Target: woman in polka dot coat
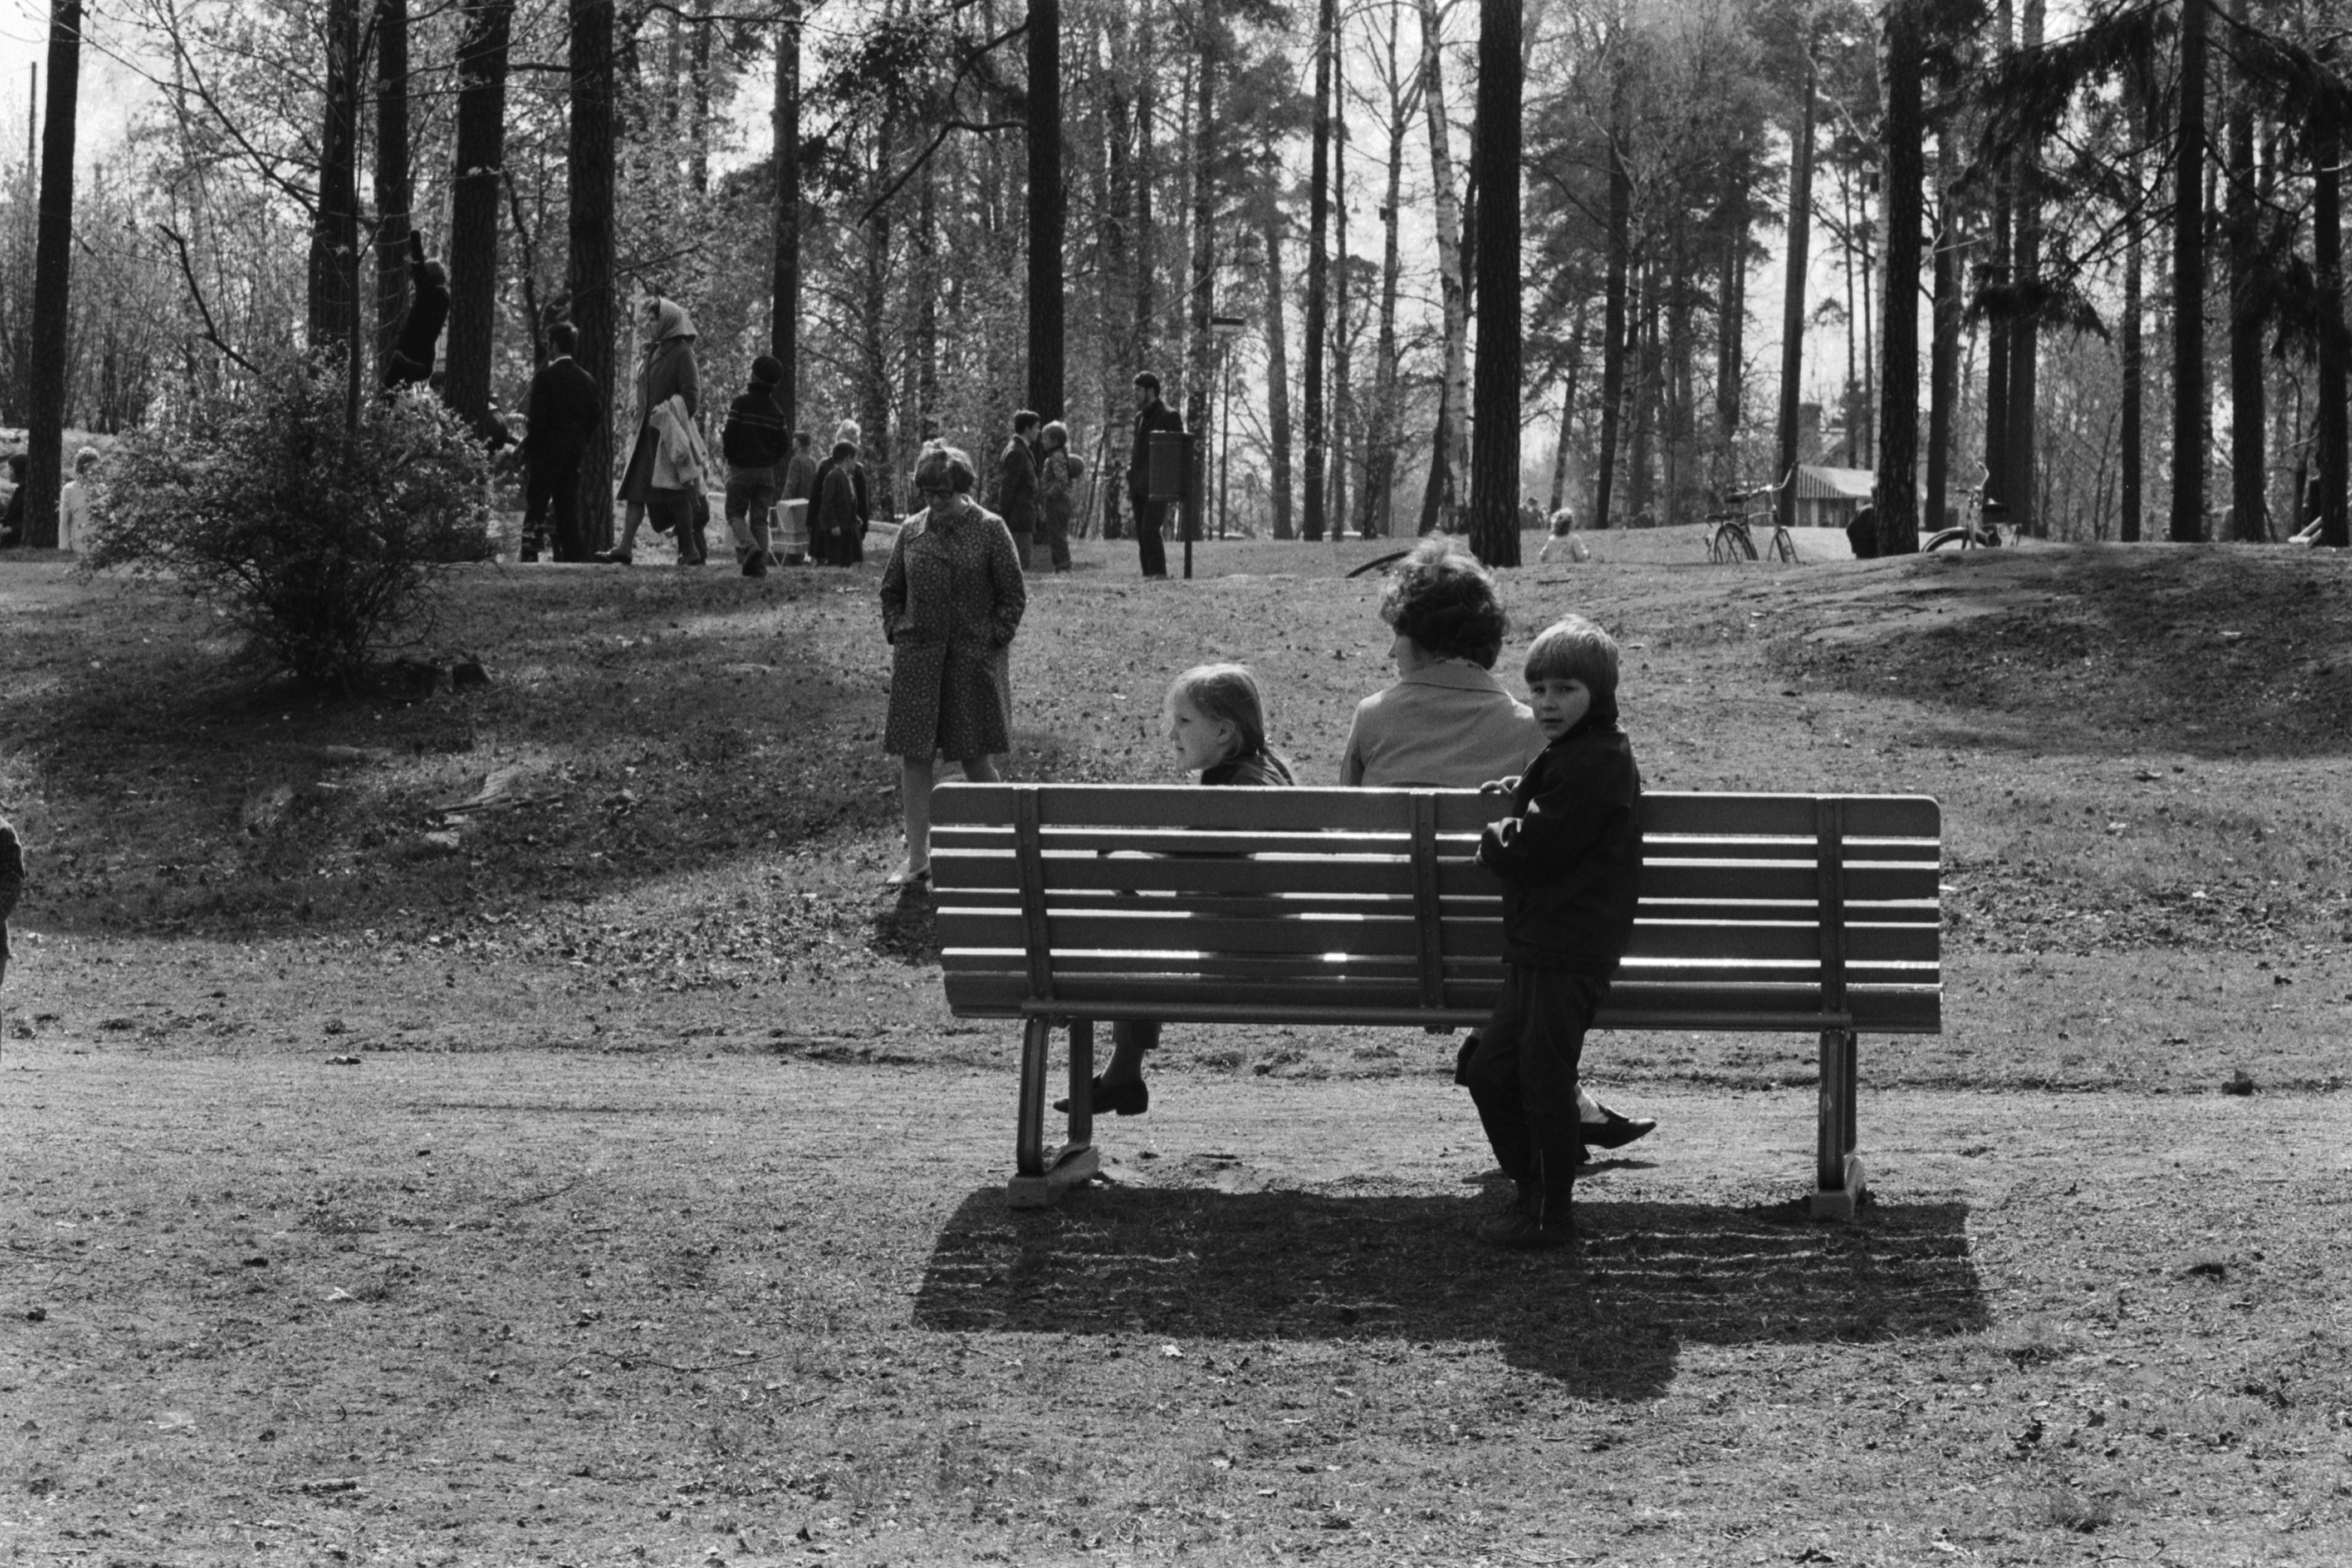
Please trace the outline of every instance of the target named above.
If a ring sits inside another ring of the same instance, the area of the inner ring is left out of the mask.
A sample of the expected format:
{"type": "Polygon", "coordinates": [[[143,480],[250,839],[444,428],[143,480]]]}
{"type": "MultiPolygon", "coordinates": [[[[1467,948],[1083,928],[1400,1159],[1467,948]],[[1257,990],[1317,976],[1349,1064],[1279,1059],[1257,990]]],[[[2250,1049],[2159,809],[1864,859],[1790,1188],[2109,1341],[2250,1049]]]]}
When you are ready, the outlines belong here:
{"type": "Polygon", "coordinates": [[[893,674],[884,739],[885,752],[900,758],[908,862],[893,881],[913,892],[929,889],[929,795],[939,756],[960,763],[967,779],[993,783],[1000,777],[992,759],[1010,750],[1011,704],[1008,651],[1026,605],[1022,567],[1005,522],[970,499],[977,475],[968,456],[954,447],[934,447],[919,458],[914,481],[929,510],[907,520],[880,580],[883,628],[893,647],[893,674]]]}

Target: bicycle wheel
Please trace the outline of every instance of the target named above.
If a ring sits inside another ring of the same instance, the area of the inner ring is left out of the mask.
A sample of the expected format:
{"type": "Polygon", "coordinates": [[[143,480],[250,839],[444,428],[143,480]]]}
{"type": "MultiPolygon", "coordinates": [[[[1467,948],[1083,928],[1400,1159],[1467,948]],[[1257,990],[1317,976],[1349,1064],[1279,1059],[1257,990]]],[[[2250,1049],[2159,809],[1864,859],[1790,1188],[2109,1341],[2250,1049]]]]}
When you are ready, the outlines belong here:
{"type": "Polygon", "coordinates": [[[1966,538],[1965,531],[1958,528],[1951,528],[1939,531],[1929,537],[1922,548],[1927,552],[1934,552],[1949,545],[1962,545],[1966,538]]]}
{"type": "Polygon", "coordinates": [[[1735,540],[1739,554],[1734,558],[1754,563],[1759,559],[1757,547],[1748,525],[1744,521],[1735,529],[1735,540]]]}
{"type": "Polygon", "coordinates": [[[1785,527],[1775,526],[1769,546],[1771,556],[1777,561],[1792,564],[1798,560],[1792,538],[1785,527]]]}
{"type": "Polygon", "coordinates": [[[1720,564],[1737,559],[1736,532],[1731,524],[1718,525],[1710,539],[1708,555],[1711,563],[1720,564]]]}

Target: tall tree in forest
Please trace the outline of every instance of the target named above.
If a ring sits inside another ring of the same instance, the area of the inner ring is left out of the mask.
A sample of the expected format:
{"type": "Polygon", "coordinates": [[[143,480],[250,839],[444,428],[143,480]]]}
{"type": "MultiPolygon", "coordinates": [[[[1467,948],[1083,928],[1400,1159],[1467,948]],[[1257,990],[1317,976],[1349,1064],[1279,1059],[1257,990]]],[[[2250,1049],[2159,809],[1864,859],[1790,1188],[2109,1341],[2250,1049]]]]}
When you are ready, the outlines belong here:
{"type": "Polygon", "coordinates": [[[1883,294],[1881,426],[1876,458],[1876,502],[1880,554],[1906,554],[1917,551],[1919,527],[1916,449],[1918,421],[1917,306],[1925,176],[1925,37],[1918,0],[1889,0],[1882,22],[1881,68],[1885,102],[1883,121],[1885,286],[1883,294]]]}
{"type": "Polygon", "coordinates": [[[801,303],[800,211],[800,54],[802,9],[798,0],[787,0],[777,27],[772,133],[772,316],[769,351],[784,368],[778,393],[787,430],[797,428],[799,387],[798,331],[801,303]]]}
{"type": "Polygon", "coordinates": [[[1419,0],[1423,39],[1423,101],[1429,130],[1433,217],[1439,266],[1442,380],[1432,472],[1432,489],[1435,502],[1434,528],[1455,532],[1461,528],[1459,488],[1469,469],[1466,415],[1469,403],[1466,287],[1462,257],[1462,220],[1454,188],[1455,176],[1444,88],[1439,0],[1419,0]]]}
{"type": "MultiPolygon", "coordinates": [[[[2008,505],[2012,495],[2007,474],[2007,449],[2011,426],[2009,410],[2011,384],[2010,359],[2014,336],[2001,318],[1994,317],[1988,333],[1986,388],[1983,424],[1983,483],[1986,496],[2008,505]]],[[[2003,159],[1995,168],[1990,178],[1990,231],[1978,298],[2005,299],[2013,279],[2014,160],[2003,159]]],[[[2013,54],[2014,0],[1996,0],[1993,46],[1996,58],[2006,63],[2013,54]]]]}
{"type": "MultiPolygon", "coordinates": [[[[1330,472],[1325,493],[1328,531],[1335,542],[1347,534],[1349,442],[1358,436],[1354,406],[1351,354],[1351,268],[1346,161],[1349,130],[1343,113],[1334,126],[1332,153],[1334,239],[1333,247],[1329,359],[1332,386],[1328,401],[1330,472]]],[[[1334,106],[1346,102],[1345,56],[1342,40],[1335,40],[1334,106]]]]}
{"type": "Polygon", "coordinates": [[[1315,51],[1315,94],[1309,180],[1309,230],[1304,331],[1305,360],[1303,379],[1305,467],[1301,536],[1309,542],[1324,538],[1327,435],[1324,399],[1325,351],[1328,339],[1330,148],[1335,125],[1332,106],[1334,39],[1337,27],[1336,0],[1318,0],[1315,51]]]}
{"type": "Polygon", "coordinates": [[[1374,355],[1373,407],[1369,424],[1360,533],[1367,538],[1392,533],[1391,513],[1397,452],[1402,441],[1397,317],[1401,267],[1400,233],[1403,154],[1410,110],[1409,84],[1399,65],[1399,35],[1402,22],[1401,4],[1392,0],[1388,9],[1384,82],[1388,109],[1385,184],[1381,209],[1383,244],[1374,355]]]}
{"type": "Polygon", "coordinates": [[[1215,380],[1216,345],[1212,331],[1215,284],[1215,172],[1221,146],[1215,113],[1215,87],[1223,51],[1218,36],[1221,22],[1214,0],[1199,0],[1194,55],[1197,108],[1192,152],[1192,249],[1189,287],[1186,428],[1192,436],[1193,473],[1183,514],[1184,539],[1202,537],[1201,509],[1192,503],[1206,496],[1204,475],[1211,448],[1211,394],[1215,380]]]}
{"type": "MultiPolygon", "coordinates": [[[[2017,152],[2013,186],[2014,248],[2012,268],[2014,284],[2030,297],[2007,324],[2011,341],[2007,407],[2008,428],[2002,449],[2005,468],[2003,499],[2009,503],[2012,523],[2038,536],[2047,530],[2039,513],[2038,441],[2040,297],[2042,240],[2042,161],[2039,147],[2030,140],[2017,152]]],[[[2022,0],[2021,48],[2029,58],[2042,48],[2044,37],[2044,0],[2022,0]]]]}
{"type": "MultiPolygon", "coordinates": [[[[2232,72],[2225,124],[2227,168],[2224,227],[2229,258],[2231,506],[2234,537],[2244,541],[2269,538],[2265,447],[2265,380],[2262,340],[2265,313],[2259,193],[2256,183],[2253,84],[2242,59],[2232,72]]],[[[2248,0],[2232,0],[2232,31],[2244,32],[2250,22],[2248,0]]]]}
{"type": "Polygon", "coordinates": [[[1273,538],[1288,541],[1296,535],[1293,510],[1293,461],[1286,322],[1286,299],[1282,258],[1285,219],[1278,195],[1281,163],[1278,149],[1269,136],[1261,161],[1266,176],[1260,182],[1259,208],[1266,297],[1265,325],[1267,350],[1267,416],[1269,430],[1273,538]]]}
{"type": "MultiPolygon", "coordinates": [[[[1800,461],[1800,410],[1806,271],[1809,260],[1814,132],[1818,93],[1818,68],[1809,52],[1793,135],[1786,235],[1787,255],[1775,483],[1786,480],[1800,461]]],[[[1783,527],[1796,524],[1796,485],[1785,482],[1777,498],[1778,521],[1783,527]]]]}
{"type": "Polygon", "coordinates": [[[484,428],[489,416],[492,357],[498,315],[499,201],[504,159],[506,87],[514,0],[467,0],[465,30],[457,56],[457,97],[448,257],[450,303],[445,396],[451,408],[476,428],[484,428]]]}
{"type": "Polygon", "coordinates": [[[314,355],[350,353],[356,321],[357,180],[356,176],[359,41],[355,0],[327,0],[324,20],[326,59],[318,193],[310,235],[306,318],[309,347],[314,355]]]}
{"type": "Polygon", "coordinates": [[[1475,280],[1478,348],[1473,392],[1473,445],[1470,477],[1470,537],[1474,554],[1489,567],[1519,565],[1518,485],[1522,354],[1521,198],[1523,68],[1521,0],[1481,0],[1476,116],[1474,131],[1474,177],[1480,191],[1475,280]]]}
{"type": "Polygon", "coordinates": [[[2171,507],[2168,533],[2174,542],[2195,542],[2203,537],[2206,396],[2203,306],[2206,281],[2204,171],[2208,46],[2207,0],[2181,0],[2178,75],[2178,111],[2173,167],[2174,343],[2173,363],[2174,401],[2171,507]]]}
{"type": "Polygon", "coordinates": [[[62,436],[67,400],[75,138],[79,91],[79,55],[82,13],[80,0],[52,0],[48,57],[50,89],[43,133],[36,241],[28,391],[27,467],[25,478],[24,542],[34,547],[54,548],[58,542],[59,496],[62,489],[62,436]]]}
{"type": "Polygon", "coordinates": [[[1060,0],[1030,0],[1028,15],[1028,85],[1027,128],[1029,225],[1028,249],[1028,406],[1048,421],[1061,418],[1065,410],[1064,245],[1066,202],[1062,164],[1061,19],[1060,0]]]}
{"type": "MultiPolygon", "coordinates": [[[[2321,490],[2322,544],[2339,549],[2352,547],[2352,498],[2347,498],[2347,461],[2352,461],[2352,449],[2347,449],[2347,358],[2352,358],[2352,336],[2347,336],[2345,302],[2346,276],[2343,265],[2341,179],[2346,141],[2344,122],[2336,113],[2323,112],[2311,117],[2311,155],[2314,175],[2314,260],[2320,319],[2318,322],[2316,423],[2317,471],[2321,490]]],[[[2332,47],[2324,56],[2332,66],[2339,57],[2332,47]]]]}
{"type": "Polygon", "coordinates": [[[1139,369],[1154,357],[1158,344],[1156,289],[1158,241],[1154,217],[1154,187],[1158,174],[1154,91],[1158,64],[1157,30],[1150,0],[1140,0],[1132,37],[1134,55],[1134,146],[1130,188],[1134,202],[1130,251],[1133,258],[1130,334],[1139,369]]]}
{"type": "Polygon", "coordinates": [[[1614,73],[1609,123],[1605,134],[1608,184],[1601,424],[1591,527],[1599,531],[1610,528],[1627,381],[1627,334],[1633,187],[1632,174],[1626,142],[1629,131],[1624,66],[1621,59],[1614,73]]]}
{"type": "Polygon", "coordinates": [[[620,389],[614,353],[615,308],[614,0],[568,0],[569,131],[567,153],[569,256],[567,283],[572,319],[580,333],[576,362],[596,380],[607,403],[607,417],[600,423],[583,458],[582,516],[577,542],[583,552],[608,546],[612,536],[613,437],[609,410],[620,389]]]}
{"type": "Polygon", "coordinates": [[[1927,450],[1922,525],[1932,531],[1943,528],[1949,501],[1953,433],[1958,383],[1961,300],[1958,273],[1959,250],[1964,242],[1958,191],[1958,167],[1954,82],[1948,75],[1939,83],[1942,117],[1937,126],[1936,221],[1932,236],[1932,307],[1927,450]]]}
{"type": "Polygon", "coordinates": [[[377,89],[373,186],[377,215],[375,250],[376,292],[376,352],[380,362],[392,352],[406,311],[408,300],[407,237],[412,226],[412,203],[407,0],[376,0],[374,21],[377,89]]]}

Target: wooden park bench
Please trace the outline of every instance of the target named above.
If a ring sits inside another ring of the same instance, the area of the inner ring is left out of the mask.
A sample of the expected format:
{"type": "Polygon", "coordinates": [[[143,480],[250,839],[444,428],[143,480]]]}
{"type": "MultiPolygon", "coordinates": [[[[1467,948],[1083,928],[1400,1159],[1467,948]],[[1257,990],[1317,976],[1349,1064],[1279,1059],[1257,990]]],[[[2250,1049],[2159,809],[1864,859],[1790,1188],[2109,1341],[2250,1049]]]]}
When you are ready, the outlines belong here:
{"type": "MultiPolygon", "coordinates": [[[[1093,1026],[1101,1020],[1440,1028],[1484,1024],[1501,984],[1500,883],[1475,861],[1477,837],[1502,803],[1467,791],[1158,787],[952,784],[935,792],[932,860],[947,998],[955,1016],[1024,1021],[1013,1204],[1042,1205],[1098,1169],[1090,1134],[1093,1026]],[[1049,1045],[1055,1027],[1068,1031],[1067,1142],[1045,1147],[1049,1045]]],[[[1850,1218],[1865,1187],[1855,1122],[1856,1035],[1940,1033],[1940,808],[1926,797],[1664,793],[1644,797],[1645,846],[1637,931],[1595,1027],[1818,1035],[1820,1065],[1815,1215],[1850,1218]]]]}

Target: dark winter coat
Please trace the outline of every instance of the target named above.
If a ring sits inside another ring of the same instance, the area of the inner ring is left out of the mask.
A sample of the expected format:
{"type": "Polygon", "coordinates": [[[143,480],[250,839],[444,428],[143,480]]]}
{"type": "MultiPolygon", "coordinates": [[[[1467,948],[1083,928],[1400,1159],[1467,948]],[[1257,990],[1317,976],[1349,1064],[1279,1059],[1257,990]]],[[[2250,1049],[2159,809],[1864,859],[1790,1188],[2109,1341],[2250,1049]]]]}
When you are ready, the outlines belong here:
{"type": "Polygon", "coordinates": [[[784,461],[792,447],[782,412],[769,384],[754,381],[733,401],[720,435],[721,452],[731,468],[771,468],[784,461]]]}
{"type": "Polygon", "coordinates": [[[554,361],[537,373],[530,386],[526,400],[527,427],[520,452],[530,472],[557,473],[577,468],[589,443],[606,413],[601,390],[593,375],[568,356],[554,361]]]}
{"type": "Polygon", "coordinates": [[[1000,457],[998,494],[999,510],[1010,531],[1016,534],[1034,534],[1039,520],[1038,474],[1035,456],[1028,441],[1017,436],[1012,438],[1000,457]]]}
{"type": "Polygon", "coordinates": [[[1513,965],[1558,970],[1604,981],[1612,976],[1632,938],[1638,899],[1643,843],[1640,773],[1612,702],[1598,703],[1583,721],[1539,752],[1512,793],[1508,816],[1484,830],[1477,859],[1503,880],[1504,961],[1513,965]]]}
{"type": "Polygon", "coordinates": [[[1139,507],[1145,504],[1149,490],[1150,459],[1150,437],[1154,430],[1181,434],[1183,427],[1181,417],[1159,398],[1155,398],[1139,412],[1135,422],[1130,460],[1128,472],[1128,485],[1130,500],[1139,507]]]}

